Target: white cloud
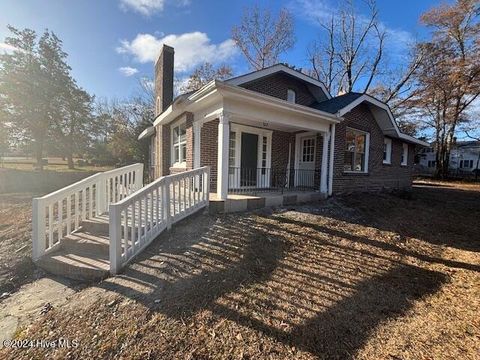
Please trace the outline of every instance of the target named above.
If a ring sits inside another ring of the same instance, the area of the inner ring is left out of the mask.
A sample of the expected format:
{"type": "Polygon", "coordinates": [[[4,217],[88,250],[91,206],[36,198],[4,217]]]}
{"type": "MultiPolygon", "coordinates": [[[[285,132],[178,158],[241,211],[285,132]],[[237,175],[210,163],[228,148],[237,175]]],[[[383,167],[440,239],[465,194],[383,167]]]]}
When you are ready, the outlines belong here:
{"type": "Polygon", "coordinates": [[[12,53],[16,50],[20,50],[15,47],[11,45],[4,43],[0,43],[0,53],[12,53]]]}
{"type": "Polygon", "coordinates": [[[122,40],[120,45],[117,49],[117,53],[133,55],[135,59],[141,63],[155,62],[164,43],[175,48],[175,70],[179,72],[186,72],[205,62],[218,63],[229,60],[237,51],[233,40],[229,39],[217,44],[212,43],[207,34],[200,32],[194,32],[177,35],[173,34],[158,38],[150,34],[138,34],[132,41],[122,40]]]}
{"type": "Polygon", "coordinates": [[[165,0],[120,0],[120,5],[123,10],[132,10],[147,16],[157,12],[161,12],[164,8],[165,0]]]}
{"type": "Polygon", "coordinates": [[[138,73],[138,69],[132,67],[128,67],[128,66],[126,67],[121,67],[118,69],[120,73],[127,77],[133,76],[134,75],[138,73]]]}
{"type": "Polygon", "coordinates": [[[125,11],[132,10],[146,16],[149,16],[163,11],[167,1],[170,1],[174,4],[179,7],[184,7],[190,5],[191,0],[120,0],[120,7],[125,11]]]}

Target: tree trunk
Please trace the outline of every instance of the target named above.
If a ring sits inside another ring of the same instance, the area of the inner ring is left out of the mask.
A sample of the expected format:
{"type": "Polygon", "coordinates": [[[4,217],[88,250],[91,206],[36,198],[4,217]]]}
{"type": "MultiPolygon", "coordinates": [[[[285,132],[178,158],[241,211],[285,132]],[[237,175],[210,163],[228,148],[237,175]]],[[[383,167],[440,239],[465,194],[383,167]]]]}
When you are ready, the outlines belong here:
{"type": "Polygon", "coordinates": [[[73,156],[70,152],[67,156],[68,169],[74,169],[74,165],[73,156]]]}
{"type": "Polygon", "coordinates": [[[43,170],[43,138],[42,140],[36,139],[35,142],[35,150],[36,166],[39,170],[43,170]]]}

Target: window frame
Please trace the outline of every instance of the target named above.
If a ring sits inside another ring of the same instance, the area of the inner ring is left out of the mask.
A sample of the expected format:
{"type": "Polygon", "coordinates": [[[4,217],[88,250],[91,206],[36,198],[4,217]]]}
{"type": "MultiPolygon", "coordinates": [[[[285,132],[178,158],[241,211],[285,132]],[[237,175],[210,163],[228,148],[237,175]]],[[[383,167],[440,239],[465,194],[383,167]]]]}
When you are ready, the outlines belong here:
{"type": "Polygon", "coordinates": [[[383,164],[387,165],[391,165],[392,153],[392,139],[387,137],[384,137],[384,155],[383,164]],[[387,156],[385,158],[385,151],[387,156]],[[387,146],[385,150],[385,145],[387,146]]]}
{"type": "Polygon", "coordinates": [[[290,88],[288,88],[287,91],[287,102],[294,103],[295,105],[296,101],[296,91],[290,88]],[[291,94],[294,97],[292,98],[291,99],[291,94]]]}
{"type": "Polygon", "coordinates": [[[181,120],[171,125],[170,130],[170,159],[171,167],[185,168],[186,166],[187,135],[186,120],[181,120]],[[179,141],[176,143],[174,143],[174,130],[179,127],[179,141]],[[179,147],[179,160],[177,163],[175,160],[175,147],[177,144],[179,147]],[[185,125],[185,139],[181,142],[181,129],[182,125],[185,125]],[[185,158],[183,158],[183,154],[182,147],[185,146],[185,158]]]}
{"type": "Polygon", "coordinates": [[[400,166],[408,166],[409,150],[409,145],[406,143],[402,143],[402,150],[400,166]]]}
{"type": "MultiPolygon", "coordinates": [[[[343,168],[343,173],[352,174],[368,174],[369,172],[369,163],[370,141],[370,133],[366,131],[361,130],[354,128],[348,127],[346,128],[345,137],[345,148],[343,154],[344,158],[346,151],[351,152],[346,149],[346,139],[347,133],[348,131],[352,131],[355,133],[365,135],[365,140],[364,149],[365,147],[364,158],[363,171],[351,170],[345,170],[345,161],[344,159],[343,168]]],[[[355,155],[356,153],[354,150],[354,158],[355,160],[355,155]]]]}

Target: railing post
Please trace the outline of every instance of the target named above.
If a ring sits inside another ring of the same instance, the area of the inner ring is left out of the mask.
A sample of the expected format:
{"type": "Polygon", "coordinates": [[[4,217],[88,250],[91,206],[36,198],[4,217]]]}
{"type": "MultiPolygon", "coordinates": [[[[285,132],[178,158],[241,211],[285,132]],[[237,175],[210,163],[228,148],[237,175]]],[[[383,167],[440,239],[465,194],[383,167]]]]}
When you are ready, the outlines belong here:
{"type": "Polygon", "coordinates": [[[32,208],[32,244],[33,260],[38,260],[45,252],[45,207],[44,202],[37,198],[34,198],[32,208]]]}
{"type": "Polygon", "coordinates": [[[172,224],[171,211],[171,204],[170,187],[171,181],[169,177],[165,177],[165,181],[164,188],[162,192],[162,205],[164,209],[165,218],[166,226],[167,230],[171,229],[172,224]]]}
{"type": "Polygon", "coordinates": [[[102,176],[100,180],[96,185],[97,189],[97,204],[96,208],[97,208],[96,216],[100,215],[106,212],[107,208],[106,189],[106,179],[102,176]]]}
{"type": "Polygon", "coordinates": [[[206,209],[208,212],[209,207],[210,189],[210,167],[207,167],[205,171],[206,173],[205,186],[206,190],[206,209]]]}
{"type": "Polygon", "coordinates": [[[142,188],[143,186],[143,169],[144,167],[143,162],[141,165],[140,163],[138,167],[135,171],[135,187],[134,191],[136,191],[142,188]]]}
{"type": "Polygon", "coordinates": [[[109,239],[110,237],[109,246],[110,272],[113,275],[117,274],[120,269],[121,265],[121,208],[114,204],[110,204],[109,209],[109,239]]]}

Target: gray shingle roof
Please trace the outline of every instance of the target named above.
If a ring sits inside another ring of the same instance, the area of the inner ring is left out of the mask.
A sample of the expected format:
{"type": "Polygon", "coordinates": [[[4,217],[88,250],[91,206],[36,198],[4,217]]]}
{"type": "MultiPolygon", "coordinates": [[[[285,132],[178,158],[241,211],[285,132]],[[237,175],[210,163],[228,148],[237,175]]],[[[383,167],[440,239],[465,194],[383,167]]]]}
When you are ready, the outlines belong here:
{"type": "Polygon", "coordinates": [[[342,95],[320,102],[316,102],[309,106],[319,110],[334,114],[357,99],[363,95],[365,95],[361,93],[352,92],[342,95]]]}

